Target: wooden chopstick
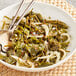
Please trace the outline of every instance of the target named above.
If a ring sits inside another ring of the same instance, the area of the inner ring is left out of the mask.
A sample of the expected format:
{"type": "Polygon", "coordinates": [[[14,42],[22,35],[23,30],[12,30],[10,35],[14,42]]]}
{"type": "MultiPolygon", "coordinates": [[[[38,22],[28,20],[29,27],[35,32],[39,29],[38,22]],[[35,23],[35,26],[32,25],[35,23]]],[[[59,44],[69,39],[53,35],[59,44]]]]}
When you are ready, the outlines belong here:
{"type": "Polygon", "coordinates": [[[18,9],[13,20],[12,21],[9,28],[10,30],[12,28],[15,22],[19,12],[22,5],[25,0],[22,0],[18,9]]]}
{"type": "Polygon", "coordinates": [[[25,10],[24,11],[22,15],[21,15],[19,20],[15,23],[11,29],[14,30],[20,22],[25,15],[25,13],[28,9],[28,8],[32,7],[31,6],[34,1],[35,0],[32,0],[25,10]]]}

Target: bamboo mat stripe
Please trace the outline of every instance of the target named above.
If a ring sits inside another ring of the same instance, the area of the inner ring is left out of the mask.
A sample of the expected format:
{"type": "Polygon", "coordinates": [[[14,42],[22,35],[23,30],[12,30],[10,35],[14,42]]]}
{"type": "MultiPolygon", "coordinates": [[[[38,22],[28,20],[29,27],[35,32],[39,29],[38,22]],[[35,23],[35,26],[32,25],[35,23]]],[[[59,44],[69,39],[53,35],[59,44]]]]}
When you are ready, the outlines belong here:
{"type": "MultiPolygon", "coordinates": [[[[0,76],[76,76],[76,52],[71,58],[64,63],[57,67],[53,69],[47,71],[41,72],[30,73],[28,72],[23,72],[14,70],[7,67],[2,64],[0,64],[0,76]]],[[[76,8],[75,8],[71,5],[66,2],[66,0],[37,0],[35,1],[39,1],[52,4],[59,7],[63,9],[72,16],[75,21],[76,19],[76,8]]]]}

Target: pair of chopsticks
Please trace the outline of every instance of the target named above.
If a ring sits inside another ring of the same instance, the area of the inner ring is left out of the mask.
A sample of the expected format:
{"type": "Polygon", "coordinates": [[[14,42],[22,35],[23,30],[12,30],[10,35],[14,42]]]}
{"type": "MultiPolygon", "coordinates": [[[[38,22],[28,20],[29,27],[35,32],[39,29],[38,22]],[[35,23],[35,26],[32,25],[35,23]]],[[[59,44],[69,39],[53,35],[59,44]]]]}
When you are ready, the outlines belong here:
{"type": "Polygon", "coordinates": [[[10,25],[9,29],[11,30],[13,27],[13,31],[15,29],[22,19],[25,15],[25,13],[28,9],[29,8],[30,8],[34,1],[34,0],[31,1],[24,11],[20,17],[20,19],[15,23],[16,20],[18,16],[18,14],[20,10],[20,9],[23,4],[25,0],[22,0],[18,9],[15,16],[10,25]]]}

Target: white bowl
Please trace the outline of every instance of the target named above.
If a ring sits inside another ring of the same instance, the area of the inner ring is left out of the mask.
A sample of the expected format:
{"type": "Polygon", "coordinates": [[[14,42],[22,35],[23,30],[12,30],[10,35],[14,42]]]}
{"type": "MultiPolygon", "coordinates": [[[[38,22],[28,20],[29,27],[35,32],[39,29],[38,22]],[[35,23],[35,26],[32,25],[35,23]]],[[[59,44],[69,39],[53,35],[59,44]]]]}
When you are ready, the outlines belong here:
{"type": "MultiPolygon", "coordinates": [[[[48,70],[53,68],[61,64],[66,61],[66,60],[72,56],[75,51],[76,45],[76,33],[75,35],[76,31],[76,24],[73,20],[71,16],[63,10],[53,5],[48,4],[39,2],[34,2],[31,8],[32,9],[33,8],[35,12],[39,12],[40,13],[45,17],[47,18],[47,17],[51,16],[52,19],[57,19],[66,23],[70,28],[69,29],[69,33],[71,36],[71,42],[68,48],[69,51],[70,49],[70,51],[66,57],[66,58],[53,65],[47,66],[48,67],[34,68],[29,68],[16,66],[9,64],[1,60],[0,61],[1,63],[11,68],[22,71],[32,72],[36,72],[48,70]]],[[[11,17],[15,15],[15,11],[16,12],[19,5],[19,3],[15,4],[4,9],[0,11],[0,20],[2,20],[3,16],[7,16],[11,17]]],[[[28,3],[24,3],[23,8],[22,7],[21,11],[19,15],[22,13],[22,12],[26,7],[28,3]]]]}

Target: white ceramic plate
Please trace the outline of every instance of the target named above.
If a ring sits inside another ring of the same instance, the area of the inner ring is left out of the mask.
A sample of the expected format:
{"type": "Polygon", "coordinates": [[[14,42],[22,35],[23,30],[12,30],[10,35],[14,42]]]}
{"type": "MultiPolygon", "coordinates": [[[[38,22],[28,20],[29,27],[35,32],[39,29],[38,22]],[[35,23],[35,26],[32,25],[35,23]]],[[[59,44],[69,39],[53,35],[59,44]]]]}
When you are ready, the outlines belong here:
{"type": "MultiPolygon", "coordinates": [[[[57,19],[66,23],[70,28],[69,29],[69,33],[71,36],[71,42],[68,48],[69,51],[70,49],[70,53],[68,53],[68,54],[64,60],[62,60],[56,64],[46,67],[36,68],[32,68],[20,67],[9,64],[1,60],[0,61],[1,63],[11,68],[22,71],[32,72],[36,72],[48,70],[53,68],[61,64],[66,61],[69,57],[71,57],[74,52],[75,52],[76,44],[76,33],[75,35],[76,31],[76,24],[73,20],[71,16],[61,9],[53,5],[48,4],[39,2],[34,2],[32,8],[31,6],[31,10],[33,8],[35,12],[38,12],[42,14],[44,18],[45,16],[46,18],[50,16],[51,16],[52,19],[57,19]]],[[[16,12],[19,5],[19,3],[15,4],[4,9],[0,11],[0,20],[2,20],[3,16],[7,16],[11,17],[15,15],[15,11],[16,12]]],[[[19,15],[21,14],[24,9],[25,9],[28,4],[29,3],[24,3],[24,4],[19,15]]]]}

